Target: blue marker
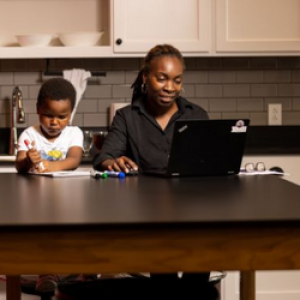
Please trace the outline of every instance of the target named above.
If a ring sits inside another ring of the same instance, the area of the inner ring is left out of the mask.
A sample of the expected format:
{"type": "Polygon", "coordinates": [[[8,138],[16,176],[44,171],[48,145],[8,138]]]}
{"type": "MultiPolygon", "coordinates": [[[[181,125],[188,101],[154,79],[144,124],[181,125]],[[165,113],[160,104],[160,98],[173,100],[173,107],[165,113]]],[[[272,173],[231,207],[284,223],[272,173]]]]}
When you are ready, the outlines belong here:
{"type": "Polygon", "coordinates": [[[126,176],[124,172],[108,171],[104,171],[104,173],[105,173],[110,177],[117,177],[121,179],[125,178],[125,176],[126,176]]]}

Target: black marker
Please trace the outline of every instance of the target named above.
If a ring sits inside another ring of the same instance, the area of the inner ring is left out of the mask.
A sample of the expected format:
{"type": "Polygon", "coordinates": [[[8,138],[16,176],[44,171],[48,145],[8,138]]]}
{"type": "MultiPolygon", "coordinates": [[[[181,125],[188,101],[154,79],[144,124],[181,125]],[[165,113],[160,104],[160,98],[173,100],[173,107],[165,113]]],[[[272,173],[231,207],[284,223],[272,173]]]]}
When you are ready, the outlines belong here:
{"type": "Polygon", "coordinates": [[[100,178],[104,179],[108,177],[108,174],[107,173],[93,170],[91,171],[90,172],[90,176],[96,179],[100,179],[100,178]]]}

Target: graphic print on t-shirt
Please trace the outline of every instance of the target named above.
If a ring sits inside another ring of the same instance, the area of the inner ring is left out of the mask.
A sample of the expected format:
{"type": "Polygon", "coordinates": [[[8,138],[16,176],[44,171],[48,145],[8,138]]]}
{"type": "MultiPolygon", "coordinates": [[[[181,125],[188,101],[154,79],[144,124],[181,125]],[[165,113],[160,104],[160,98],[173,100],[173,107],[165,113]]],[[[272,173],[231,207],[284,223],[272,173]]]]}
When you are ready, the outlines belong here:
{"type": "Polygon", "coordinates": [[[59,161],[65,159],[66,155],[66,152],[62,152],[64,151],[57,149],[53,149],[47,152],[43,150],[40,153],[41,156],[43,160],[54,161],[59,161]]]}

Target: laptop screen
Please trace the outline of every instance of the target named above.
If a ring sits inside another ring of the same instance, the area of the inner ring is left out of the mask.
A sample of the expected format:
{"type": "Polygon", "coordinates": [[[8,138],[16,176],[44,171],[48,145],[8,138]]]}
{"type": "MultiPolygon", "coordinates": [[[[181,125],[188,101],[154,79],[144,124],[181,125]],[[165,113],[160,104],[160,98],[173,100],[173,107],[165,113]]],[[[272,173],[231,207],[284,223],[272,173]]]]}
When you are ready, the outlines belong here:
{"type": "Polygon", "coordinates": [[[175,124],[174,131],[167,171],[167,176],[181,176],[230,175],[239,173],[245,146],[248,127],[250,122],[248,119],[238,120],[178,120],[175,124]]]}

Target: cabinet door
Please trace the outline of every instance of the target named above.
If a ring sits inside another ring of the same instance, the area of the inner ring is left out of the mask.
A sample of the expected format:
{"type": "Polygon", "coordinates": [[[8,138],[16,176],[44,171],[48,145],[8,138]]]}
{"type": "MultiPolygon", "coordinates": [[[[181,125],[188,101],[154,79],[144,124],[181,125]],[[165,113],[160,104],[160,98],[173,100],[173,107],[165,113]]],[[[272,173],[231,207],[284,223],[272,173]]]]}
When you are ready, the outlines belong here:
{"type": "MultiPolygon", "coordinates": [[[[300,290],[299,286],[300,278],[300,271],[257,271],[256,274],[256,300],[300,300],[300,290]]],[[[222,280],[221,289],[221,300],[240,300],[239,293],[239,272],[228,272],[226,277],[222,280]]]]}
{"type": "Polygon", "coordinates": [[[0,0],[0,58],[71,58],[111,56],[112,54],[110,23],[110,12],[111,8],[110,0],[44,0],[40,1],[36,0],[0,0]],[[102,29],[104,33],[97,45],[84,47],[80,45],[72,47],[63,46],[58,37],[58,33],[88,31],[101,31],[102,29]],[[22,35],[26,34],[48,34],[52,35],[52,40],[49,46],[41,47],[21,47],[17,42],[16,35],[22,35]]]}
{"type": "Polygon", "coordinates": [[[216,52],[234,52],[264,53],[266,52],[273,53],[279,52],[292,53],[300,52],[300,0],[216,0],[216,52]]]}
{"type": "Polygon", "coordinates": [[[114,0],[113,14],[114,24],[114,53],[145,53],[157,44],[164,43],[168,43],[173,45],[183,52],[191,53],[202,52],[210,52],[211,20],[211,0],[114,0]]]}

